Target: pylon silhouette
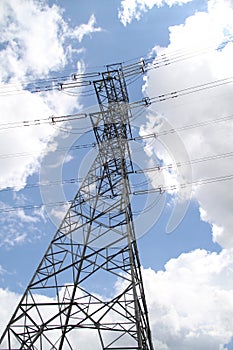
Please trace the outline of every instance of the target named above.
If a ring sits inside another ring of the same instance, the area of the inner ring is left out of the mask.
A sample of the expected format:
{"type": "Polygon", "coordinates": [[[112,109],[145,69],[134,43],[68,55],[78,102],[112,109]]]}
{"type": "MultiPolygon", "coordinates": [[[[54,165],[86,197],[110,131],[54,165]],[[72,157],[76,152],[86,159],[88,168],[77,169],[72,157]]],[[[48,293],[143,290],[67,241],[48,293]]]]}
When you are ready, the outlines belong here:
{"type": "Polygon", "coordinates": [[[152,350],[153,347],[144,292],[130,200],[130,188],[129,175],[133,170],[128,141],[131,136],[130,119],[131,115],[124,73],[121,65],[110,65],[99,80],[93,82],[101,111],[90,114],[92,124],[98,147],[98,154],[46,252],[0,340],[1,349],[70,350],[82,349],[119,350],[127,349],[152,350]],[[107,297],[100,296],[94,291],[96,283],[102,283],[109,291],[107,297]]]}

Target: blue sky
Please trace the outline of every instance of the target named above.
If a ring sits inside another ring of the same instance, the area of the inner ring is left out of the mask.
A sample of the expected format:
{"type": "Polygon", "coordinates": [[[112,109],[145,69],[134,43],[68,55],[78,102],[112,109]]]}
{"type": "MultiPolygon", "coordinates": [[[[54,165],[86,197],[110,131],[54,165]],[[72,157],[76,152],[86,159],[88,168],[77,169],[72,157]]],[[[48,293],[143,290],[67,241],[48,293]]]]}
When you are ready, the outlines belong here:
{"type": "Polygon", "coordinates": [[[155,56],[150,70],[142,77],[128,87],[130,100],[135,102],[145,96],[154,97],[176,91],[177,98],[154,103],[133,122],[134,136],[142,136],[154,132],[162,135],[154,140],[148,139],[132,143],[131,150],[137,166],[152,167],[159,163],[163,165],[173,164],[173,168],[140,176],[132,175],[133,187],[147,178],[150,188],[161,186],[168,188],[164,194],[149,194],[141,199],[133,199],[137,232],[139,237],[138,244],[143,268],[154,341],[158,350],[231,349],[230,341],[233,335],[232,272],[233,265],[232,210],[233,199],[230,189],[233,182],[225,178],[233,174],[231,153],[232,149],[232,82],[233,70],[231,62],[233,51],[233,2],[225,0],[183,0],[85,1],[59,0],[55,1],[13,0],[4,0],[0,5],[1,38],[0,49],[1,72],[0,99],[2,114],[0,124],[1,139],[0,212],[0,320],[0,332],[4,328],[18,298],[22,294],[46,249],[66,210],[66,205],[46,206],[46,203],[62,202],[72,199],[78,189],[78,183],[61,185],[63,180],[82,178],[95,154],[95,149],[82,147],[95,141],[88,118],[82,118],[72,123],[42,124],[23,128],[22,122],[29,121],[74,113],[87,113],[98,108],[94,95],[86,96],[81,90],[53,91],[34,93],[28,88],[42,84],[39,80],[70,75],[78,71],[100,72],[106,64],[118,62],[134,62],[143,57],[155,56]],[[181,91],[215,81],[214,87],[182,95],[181,91]],[[218,181],[199,185],[204,179],[214,179],[218,181]],[[193,183],[192,186],[179,187],[180,183],[193,183]],[[152,69],[156,61],[161,63],[158,69],[152,69]],[[4,305],[9,295],[11,299],[10,305],[4,305]],[[176,129],[173,133],[162,131],[176,129]],[[176,163],[187,163],[177,167],[176,163]],[[16,122],[21,123],[17,129],[16,122]]]}

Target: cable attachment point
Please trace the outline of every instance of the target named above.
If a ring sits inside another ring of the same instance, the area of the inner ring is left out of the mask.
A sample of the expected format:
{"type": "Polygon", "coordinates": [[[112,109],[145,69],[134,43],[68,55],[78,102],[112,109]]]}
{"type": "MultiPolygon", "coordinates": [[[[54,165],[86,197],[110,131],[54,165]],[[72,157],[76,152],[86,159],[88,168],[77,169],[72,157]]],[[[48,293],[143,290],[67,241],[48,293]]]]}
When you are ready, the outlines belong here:
{"type": "Polygon", "coordinates": [[[149,97],[145,97],[145,99],[144,97],[142,101],[146,104],[144,105],[147,107],[152,104],[151,103],[151,102],[149,97]]]}

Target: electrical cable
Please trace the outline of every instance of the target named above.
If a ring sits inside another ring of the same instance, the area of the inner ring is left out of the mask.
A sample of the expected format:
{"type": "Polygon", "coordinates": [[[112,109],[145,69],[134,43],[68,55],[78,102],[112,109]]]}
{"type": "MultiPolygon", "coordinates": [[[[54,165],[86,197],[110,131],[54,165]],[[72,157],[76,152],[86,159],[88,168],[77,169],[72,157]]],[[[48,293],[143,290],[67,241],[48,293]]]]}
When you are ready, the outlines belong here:
{"type": "MultiPolygon", "coordinates": [[[[190,186],[191,185],[195,185],[197,186],[209,184],[218,182],[227,181],[233,180],[233,174],[228,174],[230,175],[225,175],[211,178],[207,178],[199,180],[192,181],[178,185],[160,186],[156,188],[144,189],[131,192],[130,195],[136,195],[134,196],[140,195],[149,194],[157,192],[162,194],[167,191],[167,192],[176,191],[182,188],[182,189],[190,186]]],[[[38,209],[44,207],[50,207],[56,205],[63,206],[61,205],[70,204],[74,201],[72,200],[66,200],[68,201],[63,201],[44,203],[30,205],[14,206],[10,207],[0,208],[0,213],[10,212],[15,211],[19,209],[23,209],[27,210],[32,209],[38,209]]],[[[110,199],[110,196],[105,196],[106,199],[110,199]]],[[[104,196],[100,196],[103,197],[104,199],[104,196]]]]}
{"type": "Polygon", "coordinates": [[[143,212],[144,213],[146,213],[156,206],[158,205],[162,198],[162,196],[165,192],[161,193],[158,193],[158,195],[150,205],[148,205],[141,210],[133,210],[132,213],[134,215],[138,215],[143,212]]]}
{"type": "Polygon", "coordinates": [[[206,54],[212,50],[216,51],[220,51],[227,45],[225,44],[232,43],[233,41],[231,37],[230,39],[229,39],[225,41],[216,48],[213,45],[205,48],[201,48],[196,50],[177,50],[169,53],[168,49],[164,49],[167,51],[161,53],[155,57],[154,58],[152,62],[148,61],[148,68],[145,70],[148,71],[154,69],[160,68],[171,64],[181,62],[187,59],[193,58],[198,56],[201,55],[206,54]]]}
{"type": "MultiPolygon", "coordinates": [[[[152,167],[148,168],[140,169],[134,171],[134,174],[144,174],[150,172],[166,170],[171,169],[175,169],[182,166],[191,165],[203,162],[219,159],[223,159],[231,157],[233,157],[233,151],[231,152],[230,152],[202,157],[183,162],[179,162],[174,164],[156,165],[152,167]]],[[[58,181],[39,182],[28,184],[23,189],[38,187],[43,186],[51,186],[59,184],[63,185],[67,184],[80,183],[85,179],[83,178],[69,178],[71,179],[67,179],[60,181],[56,180],[58,181]]],[[[134,188],[138,187],[147,183],[146,181],[142,181],[142,182],[134,184],[131,184],[131,187],[134,188]]],[[[7,188],[5,189],[0,190],[2,191],[11,191],[11,189],[7,188]]],[[[1,188],[1,183],[0,186],[1,188]]]]}
{"type": "MultiPolygon", "coordinates": [[[[134,137],[128,139],[128,141],[138,141],[146,139],[156,139],[162,136],[175,133],[175,132],[179,132],[184,131],[195,128],[211,125],[211,124],[224,123],[233,120],[233,115],[229,115],[229,116],[222,117],[211,120],[207,120],[175,128],[173,128],[152,133],[134,137]]],[[[97,142],[93,142],[91,143],[82,144],[78,145],[69,147],[58,148],[52,152],[61,152],[65,150],[75,150],[87,148],[93,148],[97,147],[97,142]]],[[[2,157],[2,159],[10,157],[14,157],[27,156],[33,155],[33,153],[29,152],[16,152],[18,153],[14,153],[0,154],[0,160],[2,157]]],[[[92,133],[92,130],[87,131],[92,133]]],[[[0,131],[1,129],[1,123],[0,125],[0,131]]],[[[48,152],[44,152],[45,155],[48,152]]],[[[134,116],[132,119],[134,120],[134,116]]]]}
{"type": "MultiPolygon", "coordinates": [[[[233,83],[233,76],[225,78],[202,84],[166,93],[149,98],[149,104],[152,104],[175,98],[193,93],[221,86],[226,84],[233,83]]],[[[45,118],[39,118],[34,120],[18,121],[12,122],[10,123],[0,124],[0,130],[29,126],[33,126],[45,124],[53,124],[59,122],[74,120],[80,118],[87,117],[87,114],[79,113],[80,114],[67,115],[58,117],[52,116],[45,118]]],[[[140,101],[136,102],[147,103],[145,99],[140,101]]],[[[134,103],[131,103],[132,107],[133,107],[134,103]]]]}
{"type": "MultiPolygon", "coordinates": [[[[81,182],[85,179],[84,178],[80,178],[76,179],[74,178],[70,178],[72,179],[67,179],[60,181],[61,180],[51,181],[40,182],[30,183],[26,185],[25,185],[23,189],[29,189],[41,187],[48,187],[58,185],[64,185],[68,184],[83,183],[81,182]]],[[[13,190],[9,188],[5,188],[1,190],[0,191],[2,192],[11,191],[13,190]]],[[[1,188],[1,183],[0,186],[1,188]]]]}
{"type": "Polygon", "coordinates": [[[87,114],[83,113],[76,113],[67,115],[59,116],[50,116],[46,118],[39,118],[32,120],[15,121],[6,123],[1,123],[0,126],[0,130],[5,130],[15,128],[27,127],[32,126],[36,126],[46,124],[55,125],[53,124],[64,122],[87,118],[87,114]]]}
{"type": "MultiPolygon", "coordinates": [[[[87,81],[81,79],[100,76],[101,72],[72,73],[71,69],[69,75],[53,77],[48,77],[44,79],[36,79],[32,80],[28,79],[25,79],[19,82],[12,83],[8,83],[7,86],[8,90],[6,90],[6,84],[0,84],[0,95],[6,95],[13,94],[16,92],[20,93],[29,91],[32,92],[39,92],[57,90],[62,90],[62,82],[66,82],[64,84],[75,84],[76,80],[76,87],[83,87],[92,82],[85,80],[87,81]],[[24,85],[26,89],[22,89],[22,85],[24,85]],[[15,88],[15,90],[9,89],[10,87],[15,88]],[[40,84],[44,84],[46,86],[40,86],[40,84]]],[[[211,50],[217,51],[222,49],[229,43],[233,41],[231,37],[230,37],[217,47],[211,46],[204,48],[196,50],[188,50],[184,49],[172,51],[164,53],[160,53],[155,56],[149,58],[141,57],[122,62],[123,66],[123,72],[125,68],[126,78],[130,68],[127,67],[135,67],[139,62],[144,62],[145,66],[142,72],[146,72],[152,69],[156,69],[167,65],[175,63],[198,56],[201,54],[204,54],[211,50]],[[123,65],[128,62],[133,62],[129,65],[123,65]]],[[[101,69],[105,66],[100,66],[101,69]]]]}
{"type": "MultiPolygon", "coordinates": [[[[191,87],[185,88],[180,90],[167,93],[150,98],[150,103],[155,103],[185,95],[204,90],[217,87],[223,85],[228,84],[233,82],[233,76],[225,78],[206,83],[191,87]]],[[[72,115],[68,116],[62,116],[63,119],[56,120],[54,123],[54,117],[45,118],[28,121],[9,123],[2,124],[2,129],[17,127],[28,126],[32,126],[44,124],[53,124],[57,122],[65,121],[67,120],[63,118],[72,117],[72,115]]],[[[141,139],[152,137],[156,137],[177,131],[181,131],[189,129],[194,127],[198,127],[208,125],[214,121],[207,121],[205,122],[201,122],[187,126],[184,126],[179,128],[162,131],[155,134],[145,135],[138,137],[130,139],[135,141],[141,139]]],[[[199,180],[195,182],[191,182],[199,185],[213,182],[231,180],[233,175],[226,175],[228,176],[219,177],[208,179],[199,180]]],[[[233,152],[229,152],[221,155],[215,155],[192,160],[196,163],[201,161],[205,161],[215,159],[232,156],[233,152]]],[[[232,119],[232,115],[228,117],[225,117],[216,119],[215,122],[220,122],[232,119]]],[[[80,148],[86,148],[90,145],[95,148],[96,144],[92,143],[93,144],[80,145],[79,149],[80,148]]],[[[135,78],[129,78],[128,85],[134,82],[139,78],[137,77],[135,78]]],[[[132,194],[138,194],[142,191],[137,191],[132,194]]],[[[191,164],[192,161],[186,162],[186,164],[191,164]]],[[[131,72],[129,69],[128,75],[130,76],[131,72]]],[[[184,165],[181,162],[178,166],[184,165]]],[[[184,184],[180,186],[185,186],[189,184],[184,184]]],[[[162,167],[164,170],[165,166],[162,167]]],[[[169,169],[171,166],[169,164],[169,169]]],[[[164,186],[164,191],[166,188],[164,186]]],[[[158,190],[161,191],[161,188],[158,190]]]]}
{"type": "Polygon", "coordinates": [[[206,83],[190,87],[189,87],[179,90],[166,93],[150,98],[150,102],[153,103],[158,103],[166,100],[173,99],[178,97],[187,95],[205,90],[215,88],[224,85],[228,84],[233,83],[233,76],[225,78],[206,83]]]}
{"type": "MultiPolygon", "coordinates": [[[[43,124],[48,124],[53,125],[57,123],[70,121],[87,118],[87,113],[75,113],[70,115],[58,116],[51,116],[46,118],[42,118],[38,117],[38,118],[33,120],[15,121],[7,123],[0,123],[0,131],[3,130],[14,128],[42,125],[43,124]]],[[[213,87],[205,87],[216,82],[211,82],[213,83],[208,83],[184,89],[178,91],[165,94],[154,97],[149,99],[150,103],[155,103],[163,101],[170,98],[179,97],[177,96],[174,95],[181,93],[183,94],[192,93],[188,90],[202,87],[204,89],[213,87]],[[187,93],[184,92],[187,91],[187,93]]],[[[136,119],[143,114],[145,108],[141,107],[131,118],[131,122],[136,119]]],[[[143,100],[131,103],[133,109],[135,104],[141,103],[141,104],[146,102],[143,100]]],[[[219,80],[221,82],[227,79],[232,79],[228,82],[233,83],[233,77],[219,80]]],[[[228,117],[223,117],[223,119],[226,118],[232,119],[232,114],[228,117]]],[[[204,123],[212,123],[207,121],[204,123]]],[[[192,91],[195,92],[197,91],[192,91]]]]}
{"type": "Polygon", "coordinates": [[[183,189],[193,185],[199,186],[218,182],[227,181],[233,180],[233,174],[229,174],[229,175],[218,176],[216,177],[190,181],[185,183],[182,183],[178,185],[160,186],[156,188],[145,189],[136,191],[133,192],[133,195],[137,195],[148,194],[156,192],[162,193],[172,191],[178,191],[179,189],[183,189]]]}

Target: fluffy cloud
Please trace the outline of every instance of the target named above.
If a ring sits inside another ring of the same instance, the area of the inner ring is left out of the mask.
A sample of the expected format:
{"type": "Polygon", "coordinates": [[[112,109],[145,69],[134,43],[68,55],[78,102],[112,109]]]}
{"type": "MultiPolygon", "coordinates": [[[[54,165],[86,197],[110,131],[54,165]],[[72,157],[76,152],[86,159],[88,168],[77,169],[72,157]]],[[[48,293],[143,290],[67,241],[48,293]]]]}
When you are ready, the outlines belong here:
{"type": "MultiPolygon", "coordinates": [[[[81,56],[83,38],[101,30],[96,24],[95,16],[91,15],[87,23],[72,27],[63,17],[63,10],[55,5],[49,6],[47,1],[27,0],[2,0],[0,4],[0,63],[1,67],[0,76],[0,92],[1,106],[0,129],[0,146],[1,150],[0,159],[0,190],[10,188],[17,190],[23,189],[27,183],[28,177],[38,172],[42,161],[47,154],[55,150],[57,146],[55,139],[60,137],[60,129],[50,124],[37,123],[33,126],[22,126],[34,121],[42,119],[49,121],[49,117],[53,115],[57,116],[70,114],[78,111],[81,107],[78,95],[71,96],[57,90],[34,93],[28,87],[40,85],[38,80],[61,75],[60,71],[67,69],[72,62],[78,72],[85,69],[81,56]]],[[[1,216],[0,245],[13,246],[29,240],[39,239],[42,235],[38,228],[40,220],[45,220],[44,212],[32,210],[29,215],[25,214],[23,210],[13,211],[1,216]]],[[[13,195],[2,191],[2,200],[18,205],[13,195]]],[[[0,202],[0,210],[13,205],[0,202]]],[[[28,201],[20,204],[29,204],[28,201]]]]}
{"type": "Polygon", "coordinates": [[[229,342],[233,334],[232,329],[232,320],[233,304],[232,300],[233,292],[233,284],[230,277],[232,273],[233,263],[233,252],[230,250],[224,250],[219,254],[213,253],[209,253],[204,250],[197,250],[190,253],[182,254],[179,258],[170,260],[165,266],[165,271],[160,271],[156,273],[150,269],[144,270],[144,275],[148,305],[150,310],[152,330],[154,335],[156,349],[160,350],[164,349],[169,350],[187,350],[202,349],[216,350],[223,349],[223,346],[229,342]]]}
{"type": "MultiPolygon", "coordinates": [[[[152,128],[155,132],[159,132],[163,129],[171,128],[175,129],[185,125],[197,124],[205,121],[209,121],[208,125],[180,131],[177,135],[182,142],[190,160],[195,160],[204,157],[219,155],[218,159],[192,164],[192,179],[187,174],[184,166],[183,180],[196,182],[208,178],[214,178],[232,174],[233,170],[231,158],[220,155],[232,152],[232,132],[233,125],[231,119],[216,123],[216,119],[225,118],[232,115],[232,96],[233,90],[232,83],[226,84],[202,91],[181,96],[180,90],[233,76],[233,71],[231,60],[233,53],[233,44],[229,39],[233,33],[232,17],[233,19],[233,11],[230,1],[210,1],[208,12],[198,12],[193,16],[188,18],[184,24],[178,26],[170,27],[170,45],[166,48],[155,47],[155,51],[158,55],[162,54],[167,64],[157,69],[149,71],[145,88],[145,94],[152,97],[172,92],[178,98],[171,98],[153,105],[147,123],[142,132],[151,132],[152,128]],[[166,120],[166,125],[156,116],[159,115],[166,120]],[[190,56],[194,57],[185,60],[181,59],[190,56]],[[177,62],[173,61],[174,57],[178,57],[177,62]]],[[[233,197],[229,187],[232,182],[222,181],[202,186],[193,186],[193,198],[197,200],[202,210],[202,219],[210,223],[213,230],[213,239],[224,247],[233,247],[232,227],[233,223],[232,214],[233,197]]],[[[171,144],[172,137],[169,133],[158,138],[165,147],[158,146],[150,150],[155,158],[157,154],[165,163],[169,162],[168,153],[173,164],[183,159],[179,149],[176,149],[176,143],[171,144]]]]}
{"type": "Polygon", "coordinates": [[[6,47],[1,52],[1,66],[3,63],[2,75],[9,74],[17,77],[24,76],[26,72],[39,75],[48,73],[50,69],[56,70],[63,67],[66,61],[66,54],[63,46],[64,40],[62,33],[66,24],[62,19],[60,9],[55,6],[49,7],[43,2],[31,1],[25,1],[21,2],[17,0],[4,1],[0,4],[2,16],[1,37],[2,44],[6,47]]]}
{"type": "Polygon", "coordinates": [[[95,27],[95,18],[92,14],[87,24],[82,24],[73,28],[69,26],[62,16],[62,9],[55,5],[49,7],[45,1],[27,0],[20,1],[18,0],[3,0],[0,5],[1,17],[1,43],[3,47],[0,54],[0,60],[2,68],[1,73],[4,77],[14,77],[18,78],[23,77],[26,73],[30,73],[30,79],[35,76],[40,77],[49,73],[49,71],[57,71],[63,68],[68,61],[70,50],[72,51],[71,38],[81,42],[84,36],[102,30],[98,27],[95,27]]]}
{"type": "Polygon", "coordinates": [[[91,33],[98,32],[100,32],[102,29],[99,27],[95,27],[96,19],[95,21],[95,16],[92,14],[87,24],[82,24],[78,27],[68,33],[69,36],[73,38],[77,38],[80,43],[82,41],[84,36],[87,35],[91,35],[91,33]]]}
{"type": "MultiPolygon", "coordinates": [[[[155,348],[158,350],[196,350],[197,348],[201,350],[217,350],[224,349],[224,344],[228,344],[233,334],[232,328],[233,296],[233,280],[228,276],[231,276],[233,267],[233,250],[223,250],[220,254],[214,253],[209,253],[204,250],[196,250],[190,253],[182,254],[178,259],[171,259],[165,266],[165,270],[156,272],[151,269],[147,269],[143,270],[143,275],[148,307],[149,307],[150,319],[155,348]]],[[[0,289],[0,301],[1,307],[0,311],[1,325],[0,332],[3,330],[19,298],[17,295],[6,290],[0,289]],[[10,303],[5,301],[10,299],[10,303]]],[[[45,300],[45,296],[37,296],[38,300],[45,300]]],[[[119,283],[117,283],[115,288],[120,288],[119,283]]],[[[82,331],[87,335],[90,333],[82,331]]]]}
{"type": "Polygon", "coordinates": [[[0,288],[0,292],[1,310],[0,312],[1,314],[0,333],[1,335],[4,330],[7,323],[8,323],[11,316],[14,311],[15,308],[20,299],[20,295],[17,294],[13,292],[8,291],[10,290],[0,288]]]}
{"type": "Polygon", "coordinates": [[[154,7],[154,6],[161,7],[165,5],[171,6],[176,5],[182,5],[192,1],[193,0],[122,0],[121,3],[121,8],[119,9],[118,16],[120,20],[123,24],[125,26],[130,23],[131,23],[133,19],[139,20],[144,12],[146,12],[154,7]]]}
{"type": "MultiPolygon", "coordinates": [[[[42,235],[38,227],[38,223],[45,220],[44,216],[43,207],[38,210],[34,208],[31,212],[31,215],[26,214],[24,210],[20,208],[16,210],[12,210],[7,204],[7,206],[2,202],[0,202],[0,210],[7,210],[6,215],[0,214],[0,220],[1,229],[0,234],[0,247],[5,246],[12,247],[16,245],[19,245],[27,241],[39,240],[42,235]]],[[[14,205],[24,205],[27,203],[27,199],[23,196],[14,196],[14,205]]]]}
{"type": "Polygon", "coordinates": [[[45,147],[58,133],[57,129],[47,125],[13,128],[3,126],[7,123],[21,122],[47,118],[52,115],[64,115],[80,109],[79,96],[69,96],[57,91],[34,94],[27,90],[28,84],[38,79],[47,78],[51,72],[60,72],[72,59],[77,61],[77,70],[83,65],[79,59],[79,51],[76,46],[73,50],[72,44],[77,45],[77,40],[81,42],[84,36],[102,30],[95,26],[95,16],[91,16],[87,24],[72,27],[62,18],[62,9],[55,5],[50,7],[45,1],[27,0],[3,0],[0,4],[0,20],[1,24],[0,35],[0,64],[2,68],[0,73],[1,117],[1,123],[0,127],[1,139],[0,145],[1,149],[1,165],[0,188],[11,187],[18,189],[25,186],[27,177],[37,171],[41,159],[49,149],[45,147]]]}

